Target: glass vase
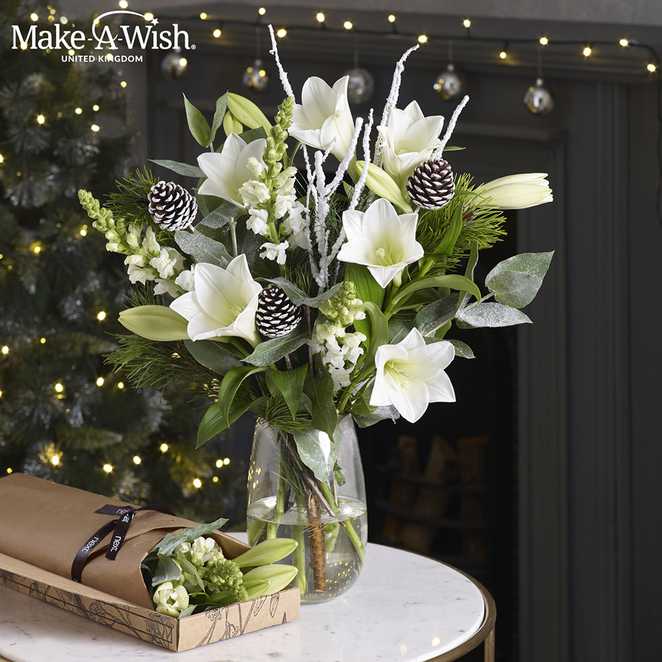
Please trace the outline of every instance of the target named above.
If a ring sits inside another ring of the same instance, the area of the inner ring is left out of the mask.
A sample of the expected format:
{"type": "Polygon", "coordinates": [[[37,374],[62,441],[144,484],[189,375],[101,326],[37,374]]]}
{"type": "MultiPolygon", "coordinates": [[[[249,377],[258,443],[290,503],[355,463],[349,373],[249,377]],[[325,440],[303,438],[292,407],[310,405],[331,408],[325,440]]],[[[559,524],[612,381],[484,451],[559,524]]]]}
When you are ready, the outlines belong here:
{"type": "Polygon", "coordinates": [[[282,560],[298,567],[297,580],[303,603],[315,603],[327,601],[347,591],[357,579],[363,563],[367,538],[367,512],[364,479],[355,427],[351,415],[339,420],[332,442],[325,433],[311,432],[313,443],[308,446],[298,446],[293,435],[276,430],[263,420],[257,421],[248,473],[247,531],[251,546],[268,538],[283,537],[297,540],[298,546],[292,557],[282,560]],[[316,463],[304,449],[316,448],[321,460],[316,463]],[[300,448],[305,455],[306,462],[301,461],[300,448]]]}

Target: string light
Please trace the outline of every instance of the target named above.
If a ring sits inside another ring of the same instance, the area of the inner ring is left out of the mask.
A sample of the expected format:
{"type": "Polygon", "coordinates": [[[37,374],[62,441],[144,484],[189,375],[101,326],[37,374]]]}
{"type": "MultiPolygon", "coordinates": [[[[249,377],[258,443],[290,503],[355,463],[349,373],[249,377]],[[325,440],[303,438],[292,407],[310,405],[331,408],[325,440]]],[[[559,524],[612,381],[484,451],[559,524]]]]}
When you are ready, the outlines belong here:
{"type": "Polygon", "coordinates": [[[92,107],[92,109],[94,112],[98,112],[100,110],[100,106],[98,104],[94,104],[92,107]]]}
{"type": "Polygon", "coordinates": [[[203,21],[208,19],[208,13],[204,11],[201,11],[199,15],[200,19],[203,20],[203,21]]]}
{"type": "Polygon", "coordinates": [[[318,11],[315,17],[318,23],[322,24],[325,22],[326,18],[325,14],[324,13],[320,11],[319,13],[318,11]]]}
{"type": "Polygon", "coordinates": [[[202,483],[201,479],[196,477],[196,478],[193,479],[192,484],[195,489],[199,489],[202,487],[202,483]]]}
{"type": "Polygon", "coordinates": [[[95,133],[97,133],[99,132],[101,127],[98,124],[94,123],[90,125],[90,130],[95,133]]]}
{"type": "Polygon", "coordinates": [[[5,160],[5,159],[4,155],[0,153],[0,165],[4,164],[5,160]]]}
{"type": "Polygon", "coordinates": [[[590,57],[592,53],[592,47],[588,44],[582,48],[582,55],[586,58],[590,57]]]}
{"type": "Polygon", "coordinates": [[[111,474],[113,472],[114,468],[112,464],[108,463],[104,463],[102,467],[103,472],[107,474],[111,474]]]}
{"type": "Polygon", "coordinates": [[[217,27],[217,28],[214,29],[212,33],[213,37],[218,39],[219,38],[222,36],[222,29],[217,27]]]}
{"type": "Polygon", "coordinates": [[[107,318],[107,314],[106,311],[102,310],[101,310],[97,313],[96,317],[97,321],[102,322],[107,318]]]}
{"type": "Polygon", "coordinates": [[[54,391],[58,394],[62,394],[64,392],[65,388],[63,384],[64,383],[57,381],[53,386],[54,391]]]}
{"type": "Polygon", "coordinates": [[[6,470],[6,472],[8,475],[13,473],[13,468],[11,467],[7,467],[6,470]]]}
{"type": "Polygon", "coordinates": [[[259,8],[258,9],[258,15],[263,16],[266,14],[266,9],[265,7],[261,7],[259,8]]]}
{"type": "Polygon", "coordinates": [[[39,342],[41,345],[45,345],[47,342],[47,338],[43,336],[41,338],[40,336],[39,342]]]}
{"type": "Polygon", "coordinates": [[[352,21],[348,20],[345,20],[343,24],[344,29],[349,31],[353,29],[354,26],[353,25],[352,21]]]}
{"type": "Polygon", "coordinates": [[[96,386],[100,388],[104,386],[105,381],[104,377],[100,376],[96,379],[96,386]]]}
{"type": "Polygon", "coordinates": [[[503,49],[501,50],[500,50],[498,55],[499,59],[504,60],[505,60],[508,58],[508,54],[507,50],[503,49]]]}
{"type": "Polygon", "coordinates": [[[395,14],[389,14],[387,17],[387,21],[392,24],[393,24],[396,22],[397,18],[395,14]]]}
{"type": "Polygon", "coordinates": [[[129,6],[128,0],[119,0],[118,5],[121,9],[127,9],[129,6]]]}
{"type": "Polygon", "coordinates": [[[223,459],[218,458],[220,459],[216,460],[215,465],[219,469],[223,467],[223,459]]]}
{"type": "Polygon", "coordinates": [[[155,17],[153,13],[149,11],[144,13],[144,20],[148,22],[152,22],[153,21],[155,17]]]}
{"type": "Polygon", "coordinates": [[[124,390],[125,386],[124,382],[122,381],[118,381],[116,385],[119,391],[120,390],[124,390]]]}
{"type": "Polygon", "coordinates": [[[0,391],[0,399],[4,396],[4,392],[1,388],[0,391]]]}
{"type": "Polygon", "coordinates": [[[50,463],[53,467],[57,467],[60,466],[61,462],[61,454],[56,452],[50,458],[50,463]]]}
{"type": "Polygon", "coordinates": [[[142,459],[140,456],[136,455],[132,458],[133,463],[137,466],[142,464],[142,459]]]}
{"type": "Polygon", "coordinates": [[[40,113],[41,114],[37,114],[35,120],[38,125],[44,125],[46,121],[46,117],[44,114],[40,113]]]}
{"type": "Polygon", "coordinates": [[[83,113],[83,109],[81,107],[77,107],[74,109],[74,113],[77,115],[81,115],[83,113]]]}
{"type": "Polygon", "coordinates": [[[544,35],[540,37],[538,41],[541,46],[545,46],[549,45],[550,41],[549,37],[544,35]]]}
{"type": "Polygon", "coordinates": [[[169,445],[166,443],[164,442],[160,444],[159,448],[160,452],[164,454],[168,452],[169,448],[169,445]]]}
{"type": "Polygon", "coordinates": [[[68,19],[65,15],[61,16],[59,20],[62,25],[66,25],[68,23],[68,19]]]}
{"type": "Polygon", "coordinates": [[[68,55],[70,56],[74,56],[75,54],[75,50],[73,49],[69,49],[68,51],[68,55]]]}
{"type": "Polygon", "coordinates": [[[85,224],[84,224],[80,227],[79,232],[79,236],[83,238],[87,236],[88,232],[88,226],[85,224]]]}
{"type": "Polygon", "coordinates": [[[281,39],[285,38],[287,36],[287,32],[286,28],[282,27],[280,29],[279,27],[276,33],[277,37],[281,39]]]}
{"type": "Polygon", "coordinates": [[[178,61],[179,64],[182,69],[185,69],[187,66],[188,65],[188,61],[186,57],[180,57],[178,61]]]}
{"type": "Polygon", "coordinates": [[[0,349],[0,353],[4,356],[6,356],[10,353],[10,349],[8,345],[3,345],[0,349]]]}
{"type": "Polygon", "coordinates": [[[650,73],[655,73],[657,70],[657,65],[654,63],[648,63],[646,66],[647,71],[650,73]]]}
{"type": "Polygon", "coordinates": [[[427,35],[425,34],[419,34],[417,38],[418,43],[422,45],[427,44],[429,39],[427,35]]]}
{"type": "Polygon", "coordinates": [[[224,458],[223,463],[226,467],[227,466],[230,464],[230,459],[231,458],[228,457],[224,458]]]}
{"type": "Polygon", "coordinates": [[[39,17],[37,13],[36,12],[32,12],[30,15],[30,20],[33,22],[37,22],[39,19],[39,17]]]}
{"type": "Polygon", "coordinates": [[[43,251],[44,250],[44,246],[42,242],[39,241],[35,241],[30,244],[30,251],[36,256],[40,255],[43,251]]]}
{"type": "Polygon", "coordinates": [[[468,30],[471,28],[472,24],[472,23],[471,19],[467,18],[465,18],[462,23],[463,27],[468,30]]]}
{"type": "Polygon", "coordinates": [[[120,82],[120,86],[122,89],[126,89],[128,85],[127,81],[125,80],[121,80],[120,82]]]}
{"type": "Polygon", "coordinates": [[[218,483],[219,481],[219,477],[215,475],[212,478],[212,482],[214,483],[218,483]]]}
{"type": "Polygon", "coordinates": [[[624,48],[625,48],[629,47],[630,43],[628,39],[626,38],[621,38],[618,43],[620,44],[618,45],[624,48]]]}

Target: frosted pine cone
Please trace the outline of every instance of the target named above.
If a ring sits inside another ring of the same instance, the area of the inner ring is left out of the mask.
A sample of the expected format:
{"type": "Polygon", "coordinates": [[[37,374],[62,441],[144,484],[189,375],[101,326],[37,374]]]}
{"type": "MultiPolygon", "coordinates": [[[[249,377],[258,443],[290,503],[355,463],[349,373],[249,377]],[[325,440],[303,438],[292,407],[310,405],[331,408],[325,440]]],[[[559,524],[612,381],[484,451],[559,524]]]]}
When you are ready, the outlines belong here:
{"type": "Polygon", "coordinates": [[[162,180],[152,186],[148,196],[148,210],[155,223],[164,230],[171,231],[182,230],[191,226],[197,216],[198,208],[195,198],[181,186],[173,182],[167,182],[162,180]]]}
{"type": "Polygon", "coordinates": [[[302,317],[301,308],[293,303],[282,289],[276,286],[271,286],[260,291],[256,316],[256,326],[261,336],[272,339],[286,335],[295,329],[301,321],[302,317]]]}
{"type": "Polygon", "coordinates": [[[455,185],[453,173],[450,164],[444,159],[428,160],[418,166],[409,178],[406,187],[411,200],[415,206],[427,209],[436,209],[442,207],[452,199],[455,191],[455,185]]]}

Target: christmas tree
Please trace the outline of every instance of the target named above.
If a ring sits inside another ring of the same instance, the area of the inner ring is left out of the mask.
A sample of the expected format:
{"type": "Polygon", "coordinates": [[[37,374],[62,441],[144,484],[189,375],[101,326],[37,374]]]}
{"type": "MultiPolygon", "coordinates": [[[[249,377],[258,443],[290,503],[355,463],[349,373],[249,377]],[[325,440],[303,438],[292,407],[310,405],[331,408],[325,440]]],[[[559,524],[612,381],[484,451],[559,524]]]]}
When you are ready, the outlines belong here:
{"type": "Polygon", "coordinates": [[[207,519],[222,514],[239,519],[242,509],[240,494],[245,469],[240,461],[231,464],[228,449],[194,450],[195,429],[205,403],[191,393],[164,395],[153,389],[131,390],[128,379],[105,363],[104,356],[117,346],[117,313],[126,302],[128,284],[122,259],[105,251],[103,238],[92,229],[76,198],[77,189],[84,188],[102,197],[128,172],[131,149],[130,131],[126,128],[126,85],[113,65],[63,63],[60,51],[11,50],[11,25],[38,23],[42,30],[68,21],[52,3],[9,2],[0,18],[0,60],[0,220],[0,442],[0,476],[15,471],[28,472],[60,482],[137,501],[155,503],[176,513],[207,519]]]}

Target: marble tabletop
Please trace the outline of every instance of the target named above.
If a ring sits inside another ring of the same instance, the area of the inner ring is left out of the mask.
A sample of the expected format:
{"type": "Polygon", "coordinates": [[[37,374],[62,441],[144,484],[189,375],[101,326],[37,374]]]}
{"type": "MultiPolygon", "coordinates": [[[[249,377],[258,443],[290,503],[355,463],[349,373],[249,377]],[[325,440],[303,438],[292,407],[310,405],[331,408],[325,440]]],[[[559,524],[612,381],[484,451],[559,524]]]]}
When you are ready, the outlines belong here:
{"type": "Polygon", "coordinates": [[[425,557],[369,543],[365,567],[358,581],[347,593],[326,604],[303,606],[300,619],[285,625],[271,628],[179,654],[168,652],[5,588],[0,588],[0,658],[15,662],[89,662],[146,661],[172,659],[182,662],[361,662],[383,661],[423,662],[455,648],[470,638],[481,627],[485,612],[484,600],[476,585],[456,570],[425,557]]]}

